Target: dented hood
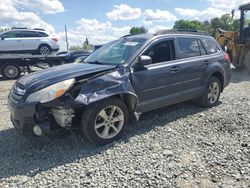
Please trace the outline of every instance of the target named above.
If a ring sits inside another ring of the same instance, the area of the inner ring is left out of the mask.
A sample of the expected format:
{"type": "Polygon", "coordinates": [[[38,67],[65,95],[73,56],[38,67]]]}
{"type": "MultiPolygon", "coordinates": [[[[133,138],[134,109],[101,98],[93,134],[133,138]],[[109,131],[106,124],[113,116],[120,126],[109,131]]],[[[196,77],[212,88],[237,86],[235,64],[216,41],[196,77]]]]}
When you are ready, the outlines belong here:
{"type": "Polygon", "coordinates": [[[115,68],[117,66],[111,65],[87,64],[79,63],[78,63],[71,63],[73,64],[69,64],[58,66],[44,70],[36,72],[26,76],[21,77],[17,82],[18,85],[24,89],[25,89],[30,92],[33,92],[46,87],[55,83],[72,78],[83,77],[88,77],[88,75],[92,75],[95,74],[115,68]]]}

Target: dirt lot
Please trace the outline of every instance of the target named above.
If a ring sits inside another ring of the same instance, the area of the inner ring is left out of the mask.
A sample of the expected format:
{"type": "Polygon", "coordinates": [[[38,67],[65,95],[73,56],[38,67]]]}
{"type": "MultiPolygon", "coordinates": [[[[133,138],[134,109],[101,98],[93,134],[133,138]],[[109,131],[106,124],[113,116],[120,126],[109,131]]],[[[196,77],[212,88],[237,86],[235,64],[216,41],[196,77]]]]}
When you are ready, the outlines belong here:
{"type": "Polygon", "coordinates": [[[90,143],[79,134],[72,134],[66,138],[58,138],[44,145],[35,145],[18,136],[10,121],[6,101],[8,93],[14,81],[0,81],[0,187],[88,187],[140,187],[150,186],[155,187],[250,187],[250,75],[244,72],[233,71],[232,83],[225,90],[221,97],[220,104],[212,109],[204,109],[190,102],[180,104],[144,114],[138,124],[129,126],[121,140],[103,147],[98,147],[90,143]]]}

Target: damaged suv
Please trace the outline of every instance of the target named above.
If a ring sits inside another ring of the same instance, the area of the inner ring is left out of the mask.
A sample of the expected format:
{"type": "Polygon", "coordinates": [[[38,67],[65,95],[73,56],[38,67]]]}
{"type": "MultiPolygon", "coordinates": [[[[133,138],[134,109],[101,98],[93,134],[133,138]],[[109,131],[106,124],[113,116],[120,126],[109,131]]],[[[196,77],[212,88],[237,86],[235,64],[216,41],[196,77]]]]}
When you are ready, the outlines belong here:
{"type": "Polygon", "coordinates": [[[11,113],[11,121],[18,132],[28,137],[40,137],[44,135],[49,135],[51,131],[62,129],[71,129],[75,128],[83,132],[88,139],[99,144],[105,144],[119,138],[133,116],[138,119],[141,113],[184,101],[194,99],[204,106],[209,107],[216,105],[223,90],[229,83],[230,77],[230,61],[228,56],[213,38],[198,32],[191,33],[165,30],[154,34],[149,34],[126,36],[105,45],[93,53],[81,63],[68,64],[55,67],[28,75],[17,80],[10,92],[7,103],[11,113]]]}

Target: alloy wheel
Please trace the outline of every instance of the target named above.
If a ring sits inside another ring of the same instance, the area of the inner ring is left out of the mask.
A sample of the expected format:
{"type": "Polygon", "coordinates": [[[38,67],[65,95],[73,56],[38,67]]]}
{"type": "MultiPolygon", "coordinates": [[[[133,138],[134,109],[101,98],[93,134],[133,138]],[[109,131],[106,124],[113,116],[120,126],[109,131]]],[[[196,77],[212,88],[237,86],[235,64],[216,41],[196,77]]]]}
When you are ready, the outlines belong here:
{"type": "Polygon", "coordinates": [[[208,93],[208,100],[210,104],[212,104],[216,103],[219,97],[220,93],[220,87],[218,83],[216,82],[212,82],[209,88],[208,93]]]}
{"type": "Polygon", "coordinates": [[[101,138],[104,139],[110,139],[118,135],[124,125],[125,120],[125,116],[123,111],[122,111],[120,107],[116,106],[108,106],[100,111],[96,117],[94,126],[96,134],[101,138]]]}

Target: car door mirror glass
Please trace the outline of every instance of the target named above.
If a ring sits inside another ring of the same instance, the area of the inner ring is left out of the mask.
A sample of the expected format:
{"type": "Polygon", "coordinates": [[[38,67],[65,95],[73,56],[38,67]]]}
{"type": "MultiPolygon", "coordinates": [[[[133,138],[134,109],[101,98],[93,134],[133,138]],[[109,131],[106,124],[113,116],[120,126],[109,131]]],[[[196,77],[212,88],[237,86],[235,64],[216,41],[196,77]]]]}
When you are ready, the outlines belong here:
{"type": "Polygon", "coordinates": [[[151,57],[146,55],[143,55],[139,57],[139,63],[143,66],[144,66],[152,64],[152,58],[151,57]]]}

